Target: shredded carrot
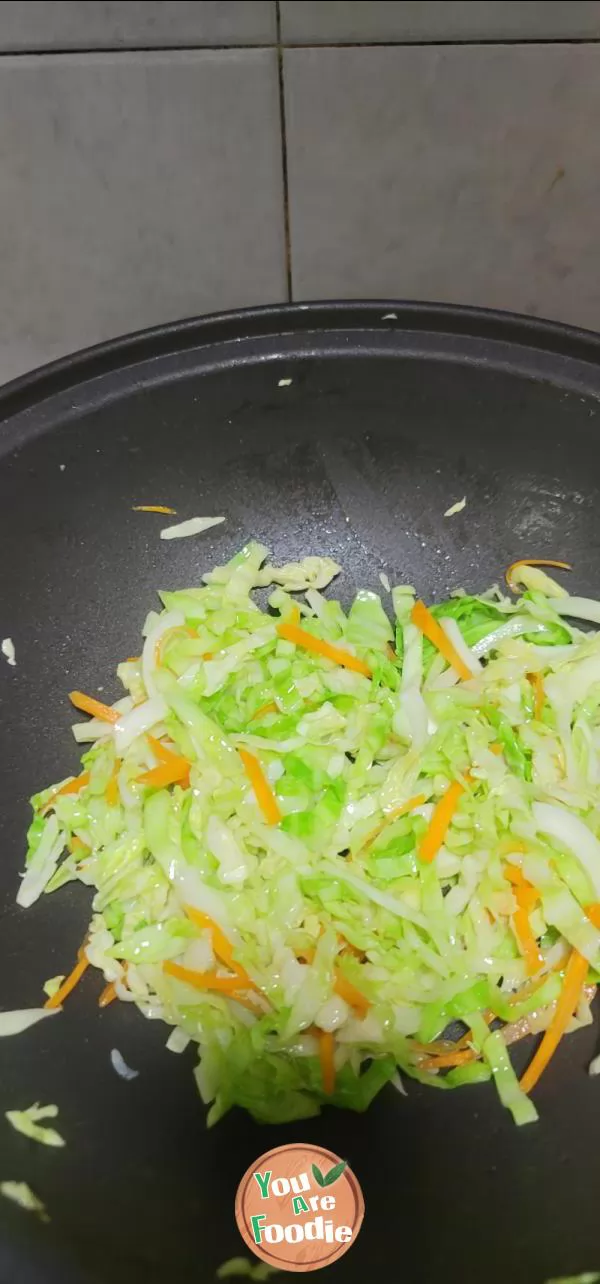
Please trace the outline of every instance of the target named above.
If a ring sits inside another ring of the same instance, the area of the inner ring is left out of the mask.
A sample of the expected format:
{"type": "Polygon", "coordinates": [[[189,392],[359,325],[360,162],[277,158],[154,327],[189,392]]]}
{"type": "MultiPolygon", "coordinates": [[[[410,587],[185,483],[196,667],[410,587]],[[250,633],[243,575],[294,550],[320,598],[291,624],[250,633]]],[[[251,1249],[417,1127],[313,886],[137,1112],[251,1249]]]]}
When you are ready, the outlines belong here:
{"type": "Polygon", "coordinates": [[[339,968],[334,967],[334,983],[333,987],[335,991],[360,1017],[364,1017],[368,1012],[370,1005],[369,1001],[345,975],[339,968]]]}
{"type": "Polygon", "coordinates": [[[493,743],[489,745],[490,752],[497,756],[501,755],[503,751],[502,746],[497,743],[493,743]]]}
{"type": "Polygon", "coordinates": [[[431,1057],[422,1063],[421,1068],[428,1070],[434,1070],[457,1067],[475,1060],[479,1059],[480,1054],[471,1048],[464,1048],[453,1052],[431,1057]]]}
{"type": "Polygon", "coordinates": [[[179,783],[186,789],[189,784],[189,772],[190,764],[185,758],[172,755],[172,761],[162,763],[158,766],[143,773],[137,777],[137,782],[156,789],[165,788],[172,784],[179,783]]]}
{"type": "Polygon", "coordinates": [[[118,780],[118,776],[120,765],[118,760],[115,764],[112,774],[107,784],[105,791],[105,798],[107,803],[112,806],[116,806],[120,799],[118,780]]]}
{"type": "Polygon", "coordinates": [[[217,956],[238,977],[238,983],[242,988],[253,989],[260,993],[259,988],[241,965],[235,961],[231,943],[217,923],[208,915],[192,906],[185,904],[184,909],[189,918],[199,927],[210,930],[212,937],[213,950],[217,956]]]}
{"type": "Polygon", "coordinates": [[[532,1091],[556,1050],[572,1016],[578,1005],[587,976],[589,967],[588,960],[576,950],[572,950],[567,964],[563,985],[552,1020],[539,1045],[534,1056],[520,1082],[521,1089],[527,1094],[532,1091]]]}
{"type": "Polygon", "coordinates": [[[139,655],[137,656],[133,656],[127,657],[124,663],[137,663],[141,661],[141,656],[139,655]]]}
{"type": "Polygon", "coordinates": [[[319,1052],[323,1089],[326,1095],[332,1095],[335,1089],[334,1038],[333,1033],[319,1030],[318,1034],[319,1052]]]}
{"type": "Polygon", "coordinates": [[[68,845],[71,853],[72,854],[89,852],[91,850],[87,844],[77,835],[73,835],[68,845]]]}
{"type": "Polygon", "coordinates": [[[171,764],[175,761],[179,762],[184,761],[188,761],[183,759],[181,755],[177,754],[166,746],[158,739],[150,734],[147,734],[146,738],[156,758],[161,762],[171,764]]]}
{"type": "Polygon", "coordinates": [[[100,995],[98,1001],[98,1005],[100,1008],[104,1008],[114,1001],[117,997],[116,987],[114,981],[105,986],[100,995]]]}
{"type": "Polygon", "coordinates": [[[206,661],[206,660],[210,660],[214,658],[214,652],[210,652],[203,653],[201,658],[206,661]]]}
{"type": "Polygon", "coordinates": [[[169,506],[159,505],[137,505],[132,507],[132,511],[141,512],[147,512],[158,513],[168,515],[176,515],[177,510],[169,506]]]}
{"type": "Polygon", "coordinates": [[[515,896],[519,908],[524,910],[528,915],[535,906],[536,906],[540,898],[536,889],[525,879],[521,869],[517,866],[509,863],[505,865],[505,876],[511,883],[515,889],[515,896]]]}
{"type": "Polygon", "coordinates": [[[89,784],[90,778],[90,771],[85,771],[78,776],[72,779],[55,791],[52,794],[45,804],[42,810],[44,814],[53,807],[55,801],[58,797],[69,794],[78,793],[89,784]]]}
{"type": "Polygon", "coordinates": [[[277,705],[274,701],[269,701],[260,707],[252,716],[251,720],[255,720],[264,716],[270,713],[279,713],[279,709],[277,705]]]}
{"type": "Polygon", "coordinates": [[[600,903],[589,904],[585,909],[585,913],[591,923],[600,930],[600,903]]]}
{"type": "Polygon", "coordinates": [[[420,794],[407,800],[405,803],[385,814],[382,821],[372,830],[368,834],[363,843],[360,851],[363,852],[371,845],[387,825],[392,823],[403,815],[414,810],[426,802],[426,795],[420,794]]]}
{"type": "Polygon", "coordinates": [[[520,905],[512,916],[512,924],[522,954],[526,965],[527,976],[534,976],[544,965],[544,959],[540,951],[531,927],[527,910],[520,905]]]}
{"type": "Polygon", "coordinates": [[[78,954],[78,959],[75,966],[52,997],[45,1002],[44,1007],[51,1009],[61,1006],[64,1001],[75,987],[90,964],[84,951],[84,947],[80,947],[78,954]]]}
{"type": "Polygon", "coordinates": [[[535,567],[542,566],[546,566],[569,571],[572,570],[572,565],[565,562],[552,559],[534,558],[530,559],[520,559],[512,563],[506,570],[505,575],[506,582],[509,588],[514,592],[518,591],[517,584],[514,579],[514,572],[523,566],[530,566],[535,567]]]}
{"type": "Polygon", "coordinates": [[[459,675],[462,680],[470,680],[474,676],[438,622],[423,602],[419,599],[413,607],[411,613],[411,621],[437,649],[441,653],[448,663],[459,675]]]}
{"type": "Polygon", "coordinates": [[[539,721],[542,717],[545,701],[545,694],[543,680],[541,673],[538,671],[526,674],[527,678],[533,688],[534,696],[534,718],[539,721]]]}
{"type": "MultiPolygon", "coordinates": [[[[333,975],[333,988],[336,993],[355,1010],[358,1016],[365,1016],[370,1005],[366,997],[346,977],[336,964],[334,964],[333,975]]],[[[314,961],[315,951],[312,947],[298,952],[298,958],[310,964],[314,961]]]]}
{"type": "Polygon", "coordinates": [[[116,723],[121,716],[119,712],[102,702],[79,691],[73,691],[68,694],[72,704],[78,709],[94,717],[106,722],[116,723]]]}
{"type": "Polygon", "coordinates": [[[170,960],[166,960],[163,964],[163,971],[177,979],[181,980],[202,991],[210,990],[238,997],[236,991],[246,989],[245,984],[241,981],[239,976],[221,976],[213,971],[199,971],[186,968],[170,960]]]}
{"type": "Polygon", "coordinates": [[[453,781],[435,807],[427,830],[422,840],[419,852],[420,860],[425,863],[431,863],[442,845],[464,790],[464,785],[458,781],[453,781]]]}
{"type": "Polygon", "coordinates": [[[268,825],[276,825],[281,821],[282,817],[276,798],[257,758],[245,748],[240,747],[238,751],[247,776],[254,791],[258,805],[268,825]]]}
{"type": "Polygon", "coordinates": [[[315,654],[319,655],[341,666],[361,674],[368,678],[372,676],[371,670],[365,662],[344,648],[318,638],[296,624],[285,621],[277,626],[277,631],[280,637],[315,654]]]}
{"type": "Polygon", "coordinates": [[[265,1014],[265,1009],[258,1003],[249,996],[244,993],[236,992],[231,994],[231,999],[259,1017],[263,1017],[265,1014]]]}
{"type": "Polygon", "coordinates": [[[301,613],[298,606],[295,602],[291,608],[289,614],[286,619],[285,623],[292,625],[299,625],[301,618],[301,613]]]}

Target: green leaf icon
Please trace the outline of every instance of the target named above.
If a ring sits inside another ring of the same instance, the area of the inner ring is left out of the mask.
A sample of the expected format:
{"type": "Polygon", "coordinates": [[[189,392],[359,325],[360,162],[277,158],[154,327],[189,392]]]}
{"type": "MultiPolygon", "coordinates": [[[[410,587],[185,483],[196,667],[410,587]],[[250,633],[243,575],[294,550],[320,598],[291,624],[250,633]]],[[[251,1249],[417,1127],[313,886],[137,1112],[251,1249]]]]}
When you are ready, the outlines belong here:
{"type": "Polygon", "coordinates": [[[325,1178],[317,1165],[314,1162],[312,1165],[312,1171],[316,1181],[320,1187],[324,1187],[327,1183],[325,1178]]]}
{"type": "Polygon", "coordinates": [[[334,1165],[324,1177],[323,1186],[329,1186],[335,1183],[347,1167],[347,1161],[340,1161],[338,1164],[334,1165]]]}

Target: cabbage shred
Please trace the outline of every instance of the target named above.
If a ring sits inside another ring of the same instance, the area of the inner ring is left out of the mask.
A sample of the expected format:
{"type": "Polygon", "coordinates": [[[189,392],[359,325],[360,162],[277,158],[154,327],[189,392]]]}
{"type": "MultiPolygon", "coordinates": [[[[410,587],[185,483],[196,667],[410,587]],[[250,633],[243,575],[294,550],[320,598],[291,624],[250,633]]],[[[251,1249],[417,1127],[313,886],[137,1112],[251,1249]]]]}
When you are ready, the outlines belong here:
{"type": "MultiPolygon", "coordinates": [[[[55,795],[56,785],[34,796],[26,868],[19,899],[25,905],[75,879],[95,889],[86,954],[121,998],[174,1027],[169,1046],[199,1045],[198,1087],[212,1123],[237,1104],[261,1121],[275,1123],[316,1115],[325,1103],[362,1111],[398,1070],[434,1087],[449,1088],[490,1078],[518,1124],[536,1118],[534,1106],[519,1088],[502,1029],[535,1013],[536,1030],[549,1023],[571,947],[586,955],[594,982],[600,962],[600,934],[585,910],[600,899],[600,635],[572,625],[599,607],[587,599],[570,599],[528,589],[515,603],[496,590],[480,596],[460,594],[432,609],[472,658],[473,678],[461,682],[410,620],[415,595],[411,586],[393,589],[393,623],[375,593],[360,591],[348,613],[318,590],[340,569],[327,558],[262,569],[268,550],[254,542],[192,589],[162,593],[163,612],[147,618],[142,656],[117,668],[128,697],[115,724],[95,720],[81,769],[90,776],[80,791],[55,795]],[[298,603],[302,629],[362,659],[371,678],[280,638],[277,627],[298,603]],[[515,865],[539,896],[528,918],[543,962],[533,979],[515,929],[515,865]],[[465,787],[433,862],[418,856],[435,805],[457,779],[465,787]],[[160,764],[148,735],[190,764],[189,779],[156,788],[138,779],[160,764]],[[282,819],[267,825],[239,755],[243,747],[258,760],[282,819]],[[326,1094],[319,1053],[322,1032],[334,1035],[335,1087],[326,1094]],[[251,596],[267,579],[277,582],[264,612],[251,596]],[[459,1038],[471,1054],[446,1067],[439,1054],[453,1050],[459,1038]],[[211,925],[217,925],[233,956],[228,964],[211,925]],[[536,674],[544,684],[542,710],[536,705],[536,674]],[[396,815],[415,796],[420,805],[396,815]]],[[[583,1001],[572,1025],[591,1019],[583,1001]]]]}

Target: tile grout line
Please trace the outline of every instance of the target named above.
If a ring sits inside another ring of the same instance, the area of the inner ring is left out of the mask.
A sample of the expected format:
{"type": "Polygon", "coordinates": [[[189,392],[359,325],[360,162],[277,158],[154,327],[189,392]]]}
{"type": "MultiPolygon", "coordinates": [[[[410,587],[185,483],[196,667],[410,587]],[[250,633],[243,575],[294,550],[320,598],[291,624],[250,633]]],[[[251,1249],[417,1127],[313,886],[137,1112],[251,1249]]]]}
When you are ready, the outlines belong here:
{"type": "Polygon", "coordinates": [[[286,123],[284,72],[284,64],[283,47],[281,41],[281,25],[280,4],[279,0],[275,0],[278,77],[280,129],[283,196],[285,258],[287,301],[292,303],[292,260],[290,226],[288,161],[286,123]]]}
{"type": "Polygon", "coordinates": [[[239,44],[234,42],[205,44],[193,43],[181,44],[164,42],[157,45],[119,45],[111,44],[103,46],[39,47],[11,49],[0,49],[0,63],[3,59],[48,58],[82,54],[90,56],[112,54],[118,55],[139,54],[223,52],[253,52],[276,48],[281,55],[284,50],[362,49],[451,47],[470,48],[501,46],[550,47],[558,45],[596,45],[600,43],[600,36],[504,37],[436,38],[417,40],[406,39],[402,40],[350,40],[304,41],[292,39],[282,42],[280,38],[279,0],[275,0],[276,5],[278,38],[274,41],[267,41],[251,44],[239,44]]]}

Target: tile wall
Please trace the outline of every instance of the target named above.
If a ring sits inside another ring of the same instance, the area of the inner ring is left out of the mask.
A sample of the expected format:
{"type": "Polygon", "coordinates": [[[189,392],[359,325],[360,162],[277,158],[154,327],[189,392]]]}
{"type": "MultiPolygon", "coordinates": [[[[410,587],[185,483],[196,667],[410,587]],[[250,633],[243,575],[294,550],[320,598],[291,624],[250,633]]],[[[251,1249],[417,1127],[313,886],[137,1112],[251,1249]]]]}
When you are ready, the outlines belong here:
{"type": "Polygon", "coordinates": [[[213,310],[294,299],[377,297],[434,299],[514,309],[600,329],[600,0],[455,0],[403,2],[319,0],[233,0],[182,2],[63,0],[2,0],[0,18],[0,381],[65,353],[136,328],[213,310]]]}

